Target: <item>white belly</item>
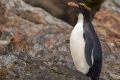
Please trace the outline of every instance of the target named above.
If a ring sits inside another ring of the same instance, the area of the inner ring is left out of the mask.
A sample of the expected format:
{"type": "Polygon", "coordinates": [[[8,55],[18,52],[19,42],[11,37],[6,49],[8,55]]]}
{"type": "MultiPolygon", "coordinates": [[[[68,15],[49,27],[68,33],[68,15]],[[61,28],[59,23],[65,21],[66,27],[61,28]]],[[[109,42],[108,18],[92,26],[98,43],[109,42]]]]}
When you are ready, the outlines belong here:
{"type": "Polygon", "coordinates": [[[85,44],[83,36],[83,29],[82,25],[84,25],[82,23],[78,23],[74,28],[71,34],[70,39],[70,45],[71,53],[75,66],[77,69],[78,70],[85,74],[88,73],[90,66],[87,64],[84,51],[85,44]]]}

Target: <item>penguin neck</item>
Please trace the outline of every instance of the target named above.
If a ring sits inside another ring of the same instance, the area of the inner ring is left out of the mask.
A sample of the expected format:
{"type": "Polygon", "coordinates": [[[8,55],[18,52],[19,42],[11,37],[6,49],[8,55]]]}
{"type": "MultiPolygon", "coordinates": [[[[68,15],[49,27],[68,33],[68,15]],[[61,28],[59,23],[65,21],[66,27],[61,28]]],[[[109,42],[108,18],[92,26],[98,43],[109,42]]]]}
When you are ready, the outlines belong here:
{"type": "Polygon", "coordinates": [[[90,18],[90,13],[89,12],[86,14],[79,13],[78,16],[78,22],[85,21],[91,21],[90,18]]]}
{"type": "Polygon", "coordinates": [[[88,11],[83,14],[85,22],[86,21],[90,21],[91,22],[90,16],[90,12],[88,11]]]}
{"type": "Polygon", "coordinates": [[[84,18],[83,14],[79,13],[78,16],[78,23],[81,22],[83,22],[83,16],[84,18]]]}

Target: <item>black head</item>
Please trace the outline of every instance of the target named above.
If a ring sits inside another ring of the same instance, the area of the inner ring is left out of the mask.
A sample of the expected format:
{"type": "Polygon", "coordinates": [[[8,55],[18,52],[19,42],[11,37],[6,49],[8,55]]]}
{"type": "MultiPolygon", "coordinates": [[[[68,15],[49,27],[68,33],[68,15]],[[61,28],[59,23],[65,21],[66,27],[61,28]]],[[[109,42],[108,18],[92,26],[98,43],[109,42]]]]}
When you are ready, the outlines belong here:
{"type": "Polygon", "coordinates": [[[89,13],[90,9],[91,10],[88,6],[83,3],[79,3],[69,2],[68,5],[73,7],[79,15],[79,13],[80,13],[84,14],[89,13]]]}

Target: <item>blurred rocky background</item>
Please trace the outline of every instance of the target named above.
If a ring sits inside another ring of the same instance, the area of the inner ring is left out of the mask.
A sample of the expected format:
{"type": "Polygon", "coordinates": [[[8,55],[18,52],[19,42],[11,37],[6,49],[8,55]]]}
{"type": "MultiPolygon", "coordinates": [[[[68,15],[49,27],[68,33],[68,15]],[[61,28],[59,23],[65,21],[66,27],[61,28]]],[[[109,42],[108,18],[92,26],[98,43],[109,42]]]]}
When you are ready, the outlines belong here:
{"type": "MultiPolygon", "coordinates": [[[[71,0],[63,0],[65,1],[60,0],[54,1],[56,0],[24,0],[28,3],[28,4],[24,3],[22,0],[0,0],[0,80],[90,80],[89,78],[80,72],[75,69],[70,53],[69,44],[69,37],[72,29],[74,24],[76,23],[76,17],[77,17],[75,12],[72,8],[67,6],[67,2],[71,0]],[[27,4],[33,5],[31,6],[27,4]]],[[[103,0],[84,0],[86,4],[90,6],[92,9],[91,13],[92,21],[95,26],[95,29],[101,41],[101,43],[103,51],[103,66],[101,74],[101,80],[120,80],[120,26],[120,13],[120,1],[118,0],[105,0],[103,3],[103,0]]],[[[81,0],[72,0],[70,1],[79,2],[83,0],[81,0]]]]}
{"type": "Polygon", "coordinates": [[[37,7],[41,7],[42,8],[51,14],[51,15],[63,20],[64,21],[72,25],[75,25],[77,20],[77,15],[74,9],[67,5],[68,2],[72,1],[77,3],[81,2],[86,4],[87,5],[92,8],[91,13],[91,18],[93,18],[93,16],[97,10],[98,11],[100,8],[101,3],[105,0],[24,0],[25,2],[33,6],[37,7]]]}
{"type": "Polygon", "coordinates": [[[94,15],[93,23],[101,41],[102,48],[104,53],[103,56],[103,67],[101,76],[107,80],[120,80],[120,1],[118,0],[107,0],[101,5],[101,9],[94,15]]]}

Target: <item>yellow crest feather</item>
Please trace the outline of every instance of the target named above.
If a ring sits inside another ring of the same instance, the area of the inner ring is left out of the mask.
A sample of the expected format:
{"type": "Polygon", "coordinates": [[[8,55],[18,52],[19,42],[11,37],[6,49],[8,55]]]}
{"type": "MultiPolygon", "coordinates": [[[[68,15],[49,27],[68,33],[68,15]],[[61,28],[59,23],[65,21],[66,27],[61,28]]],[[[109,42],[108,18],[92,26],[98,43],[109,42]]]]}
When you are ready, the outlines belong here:
{"type": "Polygon", "coordinates": [[[92,9],[90,8],[86,5],[83,3],[79,3],[80,5],[85,7],[86,9],[90,11],[92,9]]]}

